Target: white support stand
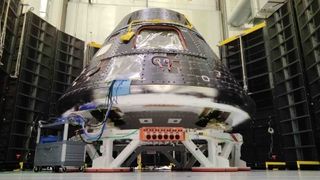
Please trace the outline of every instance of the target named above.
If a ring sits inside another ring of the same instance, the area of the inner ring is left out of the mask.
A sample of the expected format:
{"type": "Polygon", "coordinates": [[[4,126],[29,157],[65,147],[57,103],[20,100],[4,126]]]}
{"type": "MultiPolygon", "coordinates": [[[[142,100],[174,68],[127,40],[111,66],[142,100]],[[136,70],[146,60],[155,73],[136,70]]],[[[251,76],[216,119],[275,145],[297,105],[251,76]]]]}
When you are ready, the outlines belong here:
{"type": "Polygon", "coordinates": [[[182,142],[185,146],[191,153],[200,163],[202,168],[229,168],[231,167],[246,168],[246,163],[239,158],[241,158],[241,154],[242,136],[239,134],[235,134],[225,133],[221,131],[211,129],[202,130],[192,131],[186,132],[188,139],[182,142]],[[205,156],[193,142],[192,140],[206,140],[208,144],[207,143],[208,149],[208,157],[205,156]]]}
{"type": "Polygon", "coordinates": [[[133,130],[119,130],[111,129],[113,130],[109,130],[109,132],[104,133],[103,138],[103,143],[100,149],[100,153],[101,151],[103,155],[95,159],[93,159],[93,167],[96,168],[119,168],[121,165],[141,143],[139,139],[139,131],[133,130]],[[130,133],[130,131],[136,131],[136,133],[131,135],[131,136],[126,137],[126,139],[130,139],[132,140],[122,151],[114,160],[113,155],[113,142],[116,138],[113,137],[119,136],[118,140],[119,139],[123,139],[120,134],[130,133]],[[109,138],[111,136],[114,138],[109,138]]]}
{"type": "MultiPolygon", "coordinates": [[[[222,131],[212,129],[198,130],[189,129],[185,129],[185,140],[181,142],[195,158],[201,164],[201,168],[246,168],[246,163],[240,159],[241,155],[242,136],[239,134],[234,134],[226,133],[222,131]],[[207,158],[192,140],[207,140],[208,156],[207,158]]],[[[120,168],[124,162],[139,146],[152,143],[153,142],[147,141],[143,141],[139,139],[139,131],[135,130],[127,130],[109,129],[102,135],[103,143],[100,149],[103,155],[97,158],[93,159],[93,168],[113,169],[120,168]],[[113,151],[113,141],[116,139],[130,139],[132,140],[115,159],[112,157],[113,151]],[[137,131],[130,135],[124,137],[123,135],[133,133],[131,132],[137,131]]]]}

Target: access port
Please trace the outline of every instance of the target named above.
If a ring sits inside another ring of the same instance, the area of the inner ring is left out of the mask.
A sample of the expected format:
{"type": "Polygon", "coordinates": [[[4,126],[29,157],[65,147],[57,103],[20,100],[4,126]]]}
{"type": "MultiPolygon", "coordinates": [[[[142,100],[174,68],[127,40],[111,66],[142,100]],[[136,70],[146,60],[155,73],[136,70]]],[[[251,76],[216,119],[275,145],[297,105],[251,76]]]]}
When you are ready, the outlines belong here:
{"type": "Polygon", "coordinates": [[[156,135],[152,135],[152,139],[156,139],[158,137],[156,135]]]}
{"type": "Polygon", "coordinates": [[[158,135],[158,139],[160,140],[164,137],[162,135],[158,135]]]}
{"type": "Polygon", "coordinates": [[[177,139],[180,139],[180,135],[176,134],[178,135],[175,135],[176,140],[177,139]]]}
{"type": "Polygon", "coordinates": [[[146,137],[148,140],[151,139],[151,135],[146,135],[146,137]]]}
{"type": "Polygon", "coordinates": [[[174,135],[171,135],[169,136],[172,141],[174,139],[174,135]]]}
{"type": "Polygon", "coordinates": [[[168,139],[168,135],[165,134],[164,137],[164,139],[168,139]]]}

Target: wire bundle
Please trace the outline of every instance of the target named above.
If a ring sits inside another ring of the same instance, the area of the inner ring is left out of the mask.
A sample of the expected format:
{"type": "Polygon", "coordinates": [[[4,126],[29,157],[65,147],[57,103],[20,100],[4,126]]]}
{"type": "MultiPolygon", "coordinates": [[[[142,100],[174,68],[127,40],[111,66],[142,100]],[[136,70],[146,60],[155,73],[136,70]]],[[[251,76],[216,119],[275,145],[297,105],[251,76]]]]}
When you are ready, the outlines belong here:
{"type": "Polygon", "coordinates": [[[102,121],[98,124],[92,125],[86,124],[85,118],[82,116],[78,114],[72,114],[69,116],[67,118],[76,122],[76,124],[80,124],[82,127],[81,129],[77,131],[77,133],[83,142],[91,144],[94,141],[98,141],[102,137],[103,133],[106,128],[107,121],[109,116],[112,109],[113,103],[117,103],[117,94],[120,87],[123,83],[126,80],[119,80],[119,81],[116,88],[114,87],[117,81],[118,80],[113,80],[110,85],[108,89],[108,93],[106,97],[105,103],[107,108],[103,121],[102,121]],[[86,130],[85,126],[94,127],[101,127],[99,133],[90,133],[86,130]],[[115,95],[113,94],[113,90],[115,90],[115,95]]]}
{"type": "Polygon", "coordinates": [[[95,127],[101,127],[99,134],[88,133],[86,129],[85,128],[85,120],[84,118],[80,116],[81,118],[81,123],[80,123],[82,127],[81,132],[79,136],[83,142],[87,143],[91,143],[91,142],[100,140],[101,136],[102,136],[104,131],[106,127],[106,124],[112,108],[113,102],[112,98],[113,96],[113,88],[115,83],[115,79],[114,81],[112,81],[108,89],[108,93],[106,97],[106,104],[107,110],[104,117],[103,121],[96,125],[88,125],[86,126],[95,127]]]}

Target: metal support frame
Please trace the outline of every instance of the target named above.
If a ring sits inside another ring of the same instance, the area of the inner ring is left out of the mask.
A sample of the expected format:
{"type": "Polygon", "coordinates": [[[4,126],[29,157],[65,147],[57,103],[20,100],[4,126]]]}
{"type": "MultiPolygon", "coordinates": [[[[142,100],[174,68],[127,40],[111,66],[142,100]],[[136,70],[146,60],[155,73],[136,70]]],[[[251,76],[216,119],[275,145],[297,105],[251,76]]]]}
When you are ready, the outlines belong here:
{"type": "Polygon", "coordinates": [[[243,87],[245,91],[248,91],[248,83],[247,72],[245,58],[245,53],[244,55],[245,51],[243,45],[242,35],[240,35],[239,38],[240,47],[241,63],[242,68],[243,82],[243,87]]]}
{"type": "MultiPolygon", "coordinates": [[[[11,0],[8,0],[5,14],[4,19],[4,21],[2,29],[1,28],[1,23],[0,26],[1,31],[0,38],[0,65],[4,65],[3,64],[1,60],[2,60],[3,52],[5,44],[6,34],[7,23],[8,17],[10,6],[11,0]]],[[[1,16],[0,20],[0,22],[2,18],[1,16]]],[[[3,2],[4,4],[5,7],[5,2],[3,2]]]]}
{"type": "MultiPolygon", "coordinates": [[[[184,146],[201,165],[202,168],[215,168],[246,167],[245,162],[240,159],[241,154],[242,136],[239,134],[232,134],[217,130],[211,129],[199,130],[189,129],[185,129],[185,140],[181,141],[184,146]],[[194,140],[205,140],[207,144],[208,157],[204,153],[204,149],[197,146],[194,140]]],[[[139,131],[135,130],[123,130],[108,128],[102,136],[103,145],[100,148],[101,156],[97,157],[93,157],[93,168],[98,168],[109,169],[120,168],[123,164],[128,166],[143,150],[143,148],[148,148],[144,145],[153,145],[152,148],[156,150],[158,146],[161,153],[165,145],[171,146],[171,143],[163,142],[142,141],[139,137],[139,131]],[[128,139],[132,141],[114,158],[113,155],[114,146],[113,141],[122,139],[128,139]],[[123,134],[131,134],[127,136],[123,136],[123,134]],[[134,155],[127,159],[132,153],[134,155]],[[125,162],[126,160],[131,162],[125,162]],[[131,133],[137,131],[132,134],[131,133]]],[[[164,153],[164,154],[172,163],[177,164],[181,167],[184,166],[176,161],[171,161],[175,158],[171,155],[164,153]]],[[[91,149],[91,154],[93,154],[91,149]]],[[[191,164],[193,165],[195,161],[191,164]]]]}
{"type": "Polygon", "coordinates": [[[24,40],[25,36],[25,33],[27,17],[29,11],[33,11],[35,9],[32,7],[31,6],[25,14],[24,13],[23,23],[22,27],[20,40],[19,45],[17,56],[15,69],[13,74],[10,75],[10,77],[14,78],[18,78],[20,71],[21,60],[22,58],[23,45],[25,38],[24,40]]]}

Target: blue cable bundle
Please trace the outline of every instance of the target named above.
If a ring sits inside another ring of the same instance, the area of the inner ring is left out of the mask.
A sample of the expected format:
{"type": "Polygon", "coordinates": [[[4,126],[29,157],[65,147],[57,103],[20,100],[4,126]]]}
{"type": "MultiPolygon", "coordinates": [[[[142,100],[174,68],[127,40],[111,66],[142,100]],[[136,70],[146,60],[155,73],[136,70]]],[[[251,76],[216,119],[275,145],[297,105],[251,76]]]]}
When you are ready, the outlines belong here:
{"type": "MultiPolygon", "coordinates": [[[[108,89],[108,93],[106,98],[106,102],[107,110],[104,117],[103,121],[97,125],[93,126],[94,127],[100,127],[101,125],[101,129],[98,134],[88,133],[85,128],[85,123],[86,123],[85,119],[81,115],[75,114],[71,114],[70,116],[66,117],[60,117],[56,120],[59,121],[65,121],[66,118],[82,126],[80,138],[85,142],[88,143],[87,141],[98,141],[101,137],[106,127],[106,124],[112,108],[113,103],[117,101],[117,98],[113,100],[112,98],[118,96],[130,94],[130,88],[131,80],[116,80],[112,81],[109,88],[108,89]],[[84,136],[85,138],[82,137],[84,136]]],[[[96,105],[95,105],[91,103],[88,103],[81,106],[80,106],[79,110],[91,110],[96,109],[96,105]]]]}
{"type": "Polygon", "coordinates": [[[94,141],[98,141],[101,137],[105,129],[108,118],[112,108],[113,102],[112,98],[113,96],[113,92],[114,86],[116,82],[116,80],[112,81],[110,86],[108,90],[108,93],[106,99],[107,110],[104,117],[103,121],[98,125],[96,127],[103,125],[102,126],[99,134],[94,136],[86,131],[84,126],[85,124],[83,119],[82,127],[83,133],[86,137],[87,140],[94,141]]]}

